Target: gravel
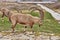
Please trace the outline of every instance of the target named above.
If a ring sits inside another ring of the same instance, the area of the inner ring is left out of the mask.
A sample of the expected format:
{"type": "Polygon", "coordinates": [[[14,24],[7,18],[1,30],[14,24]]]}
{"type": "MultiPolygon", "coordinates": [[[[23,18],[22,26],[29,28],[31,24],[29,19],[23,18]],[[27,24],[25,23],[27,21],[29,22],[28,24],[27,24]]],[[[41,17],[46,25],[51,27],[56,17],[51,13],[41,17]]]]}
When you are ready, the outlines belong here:
{"type": "Polygon", "coordinates": [[[11,33],[6,35],[2,35],[1,31],[0,34],[0,40],[60,40],[60,36],[52,36],[54,35],[50,36],[49,37],[48,33],[43,33],[45,32],[41,33],[40,31],[41,34],[37,36],[33,35],[35,34],[31,32],[19,33],[11,33]]]}

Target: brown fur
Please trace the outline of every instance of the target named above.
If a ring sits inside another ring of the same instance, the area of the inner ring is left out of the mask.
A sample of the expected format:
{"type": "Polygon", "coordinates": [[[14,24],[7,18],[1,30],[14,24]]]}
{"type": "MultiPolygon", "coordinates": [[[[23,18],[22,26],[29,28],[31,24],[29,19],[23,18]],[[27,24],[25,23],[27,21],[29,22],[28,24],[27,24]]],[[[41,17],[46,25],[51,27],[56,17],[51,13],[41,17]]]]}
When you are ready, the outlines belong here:
{"type": "Polygon", "coordinates": [[[30,26],[32,28],[34,23],[39,23],[40,26],[42,23],[40,20],[40,18],[31,16],[32,15],[26,14],[18,14],[14,15],[13,12],[12,12],[7,9],[3,8],[4,9],[1,9],[2,14],[3,13],[2,17],[7,16],[11,22],[12,24],[12,29],[13,31],[11,32],[14,32],[14,29],[17,23],[24,24],[22,25],[30,26]]]}

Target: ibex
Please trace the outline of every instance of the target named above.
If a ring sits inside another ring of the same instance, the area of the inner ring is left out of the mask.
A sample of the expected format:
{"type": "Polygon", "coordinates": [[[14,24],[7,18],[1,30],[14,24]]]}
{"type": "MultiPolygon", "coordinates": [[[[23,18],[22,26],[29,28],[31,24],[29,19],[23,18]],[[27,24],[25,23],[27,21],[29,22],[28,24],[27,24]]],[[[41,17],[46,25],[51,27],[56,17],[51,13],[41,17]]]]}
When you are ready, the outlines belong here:
{"type": "MultiPolygon", "coordinates": [[[[32,28],[35,23],[38,23],[40,27],[41,24],[42,26],[42,23],[41,18],[32,16],[33,15],[27,14],[18,14],[14,15],[14,13],[9,10],[5,8],[2,8],[1,11],[3,13],[2,17],[7,16],[5,17],[9,17],[8,18],[12,24],[12,32],[14,32],[14,29],[17,23],[22,24],[27,26],[24,27],[30,26],[32,28]]],[[[43,12],[40,13],[43,14],[43,12]]],[[[42,17],[42,16],[41,15],[41,17],[42,17]]]]}

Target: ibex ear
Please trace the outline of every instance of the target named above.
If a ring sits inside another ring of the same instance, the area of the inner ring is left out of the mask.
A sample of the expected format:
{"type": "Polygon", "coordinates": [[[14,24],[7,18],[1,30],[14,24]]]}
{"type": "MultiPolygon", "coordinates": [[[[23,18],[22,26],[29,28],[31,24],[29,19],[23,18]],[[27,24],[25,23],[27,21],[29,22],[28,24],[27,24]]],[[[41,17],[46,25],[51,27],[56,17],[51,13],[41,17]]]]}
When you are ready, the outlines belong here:
{"type": "Polygon", "coordinates": [[[8,11],[7,15],[11,14],[10,13],[10,11],[8,11]]]}
{"type": "Polygon", "coordinates": [[[9,10],[7,14],[9,16],[11,16],[12,14],[9,10]]]}

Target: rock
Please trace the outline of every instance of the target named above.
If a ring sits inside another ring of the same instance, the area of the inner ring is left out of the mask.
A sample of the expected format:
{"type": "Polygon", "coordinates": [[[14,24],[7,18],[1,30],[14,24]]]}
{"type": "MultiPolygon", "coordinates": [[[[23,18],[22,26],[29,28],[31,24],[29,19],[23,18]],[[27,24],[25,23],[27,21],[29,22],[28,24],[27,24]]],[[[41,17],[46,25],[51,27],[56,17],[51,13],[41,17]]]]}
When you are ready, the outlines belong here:
{"type": "Polygon", "coordinates": [[[12,39],[7,39],[4,38],[0,39],[1,40],[10,40],[12,39]]]}
{"type": "Polygon", "coordinates": [[[33,35],[35,33],[31,32],[25,32],[25,34],[29,35],[33,35]]]}
{"type": "Polygon", "coordinates": [[[7,36],[5,36],[2,38],[9,39],[9,37],[7,36]]]}
{"type": "Polygon", "coordinates": [[[20,38],[25,39],[29,39],[29,37],[23,34],[20,38]]]}
{"type": "Polygon", "coordinates": [[[59,23],[60,25],[60,22],[58,22],[59,23]]]}
{"type": "Polygon", "coordinates": [[[58,36],[51,36],[51,38],[52,40],[56,40],[60,39],[60,37],[58,36]]]}
{"type": "Polygon", "coordinates": [[[0,33],[0,40],[3,36],[2,33],[1,35],[0,33]]]}

